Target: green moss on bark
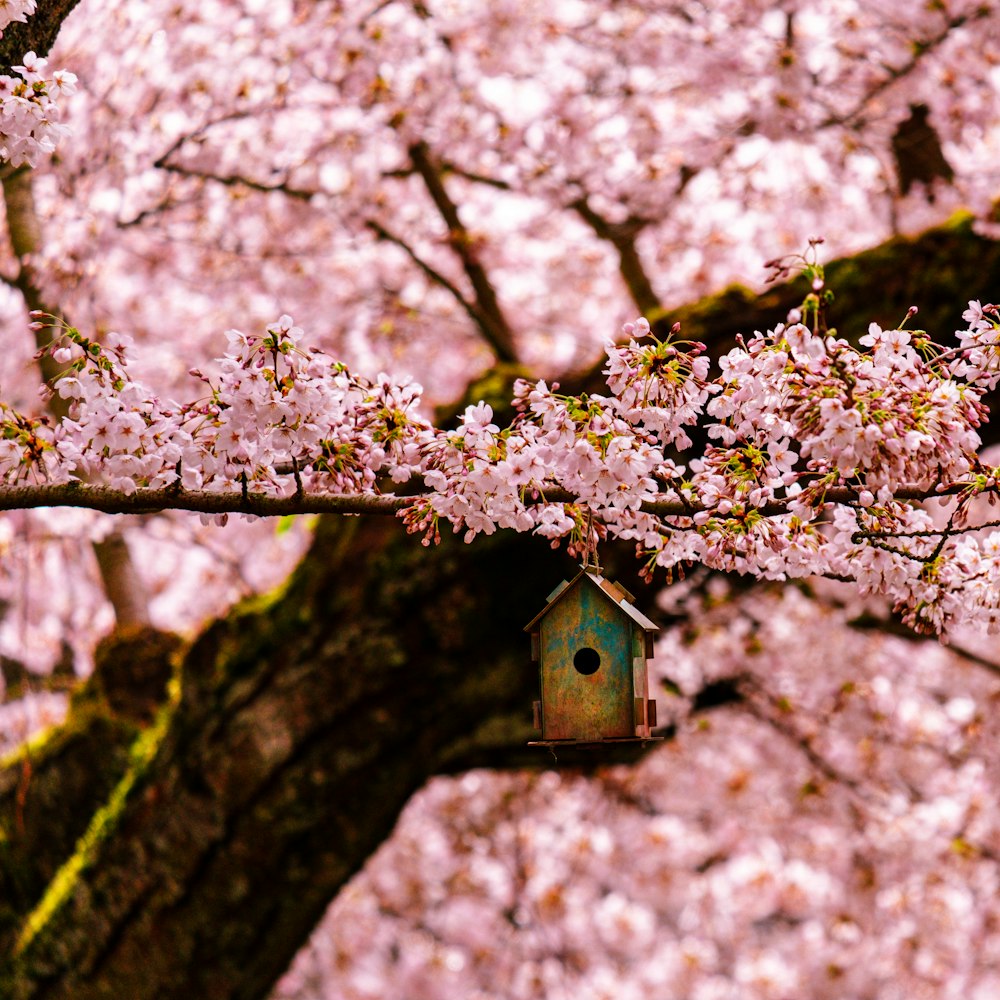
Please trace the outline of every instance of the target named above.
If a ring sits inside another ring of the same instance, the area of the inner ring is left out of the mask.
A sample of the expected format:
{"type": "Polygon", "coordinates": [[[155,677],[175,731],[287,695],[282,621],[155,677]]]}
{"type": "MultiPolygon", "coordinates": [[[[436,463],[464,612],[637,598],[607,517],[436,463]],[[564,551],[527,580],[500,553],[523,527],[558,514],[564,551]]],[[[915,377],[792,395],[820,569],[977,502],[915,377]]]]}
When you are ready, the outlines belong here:
{"type": "MultiPolygon", "coordinates": [[[[910,305],[920,310],[914,323],[944,342],[962,323],[961,315],[970,299],[995,300],[1000,298],[1000,244],[976,234],[971,217],[960,213],[947,223],[912,238],[898,237],[853,256],[837,259],[826,265],[827,286],[836,293],[829,320],[844,335],[862,335],[872,320],[887,328],[895,327],[905,316],[910,305]]],[[[788,310],[800,304],[808,290],[802,278],[771,287],[759,295],[744,287],[733,286],[690,305],[666,313],[662,321],[666,327],[681,321],[684,338],[705,341],[716,356],[734,345],[736,333],[750,334],[784,321],[788,310]]]]}
{"type": "Polygon", "coordinates": [[[67,859],[74,856],[93,823],[96,810],[110,800],[143,744],[156,706],[168,696],[165,679],[176,664],[178,637],[141,627],[106,639],[98,648],[93,676],[71,696],[67,717],[60,725],[49,728],[0,762],[0,953],[10,946],[22,921],[52,889],[55,879],[63,887],[67,859]]]}
{"type": "Polygon", "coordinates": [[[180,699],[180,682],[176,680],[170,686],[171,696],[159,708],[152,725],[139,732],[129,744],[127,752],[128,767],[108,796],[106,801],[93,815],[73,851],[51,878],[41,899],[24,920],[13,948],[15,960],[45,928],[47,924],[72,895],[80,877],[94,861],[101,844],[116,832],[117,824],[130,795],[135,793],[167,730],[180,699]]]}

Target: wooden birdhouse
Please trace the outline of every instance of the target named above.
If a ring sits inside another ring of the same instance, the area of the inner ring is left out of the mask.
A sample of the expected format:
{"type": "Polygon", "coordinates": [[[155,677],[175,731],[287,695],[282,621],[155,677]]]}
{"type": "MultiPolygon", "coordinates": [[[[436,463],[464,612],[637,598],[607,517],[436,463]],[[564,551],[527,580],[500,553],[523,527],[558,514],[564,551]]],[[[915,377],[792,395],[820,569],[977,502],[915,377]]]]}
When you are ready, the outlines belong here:
{"type": "Polygon", "coordinates": [[[541,697],[535,704],[535,728],[541,730],[541,739],[530,744],[545,746],[651,740],[651,730],[656,724],[656,702],[648,697],[647,661],[652,655],[653,637],[659,628],[631,604],[631,594],[603,577],[594,567],[585,567],[574,579],[562,583],[549,596],[547,605],[524,629],[531,634],[532,659],[539,664],[541,697]]]}

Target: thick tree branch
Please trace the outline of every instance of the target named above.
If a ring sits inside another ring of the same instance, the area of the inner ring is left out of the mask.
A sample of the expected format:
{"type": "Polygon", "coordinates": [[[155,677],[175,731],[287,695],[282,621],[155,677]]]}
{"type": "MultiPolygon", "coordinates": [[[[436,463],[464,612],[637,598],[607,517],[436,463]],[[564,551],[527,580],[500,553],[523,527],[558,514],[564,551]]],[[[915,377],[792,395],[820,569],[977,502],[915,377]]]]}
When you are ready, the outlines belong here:
{"type": "Polygon", "coordinates": [[[36,11],[25,23],[19,22],[12,23],[4,30],[0,43],[0,73],[11,75],[13,66],[20,64],[26,52],[33,51],[40,56],[46,56],[54,43],[63,22],[80,0],[40,0],[36,11]]]}
{"type": "Polygon", "coordinates": [[[105,996],[169,1000],[211,996],[215,1000],[263,1000],[334,895],[389,833],[407,799],[433,773],[467,766],[507,747],[510,762],[546,766],[549,757],[528,747],[534,679],[521,630],[566,562],[537,540],[490,538],[473,553],[455,539],[430,552],[377,520],[322,522],[312,554],[279,598],[243,608],[210,629],[186,655],[180,699],[134,746],[129,770],[63,870],[17,935],[17,946],[0,959],[0,995],[20,1000],[93,1000],[105,996]],[[527,584],[511,591],[503,584],[513,565],[527,584]]]}
{"type": "MultiPolygon", "coordinates": [[[[145,626],[117,632],[97,647],[94,672],[79,691],[74,692],[67,721],[44,738],[25,744],[0,767],[0,830],[4,834],[0,863],[0,955],[8,952],[17,923],[34,907],[88,825],[91,816],[101,806],[129,766],[129,747],[151,720],[157,706],[166,699],[173,658],[181,643],[177,637],[145,626]]],[[[58,678],[65,688],[66,676],[58,678]]]]}

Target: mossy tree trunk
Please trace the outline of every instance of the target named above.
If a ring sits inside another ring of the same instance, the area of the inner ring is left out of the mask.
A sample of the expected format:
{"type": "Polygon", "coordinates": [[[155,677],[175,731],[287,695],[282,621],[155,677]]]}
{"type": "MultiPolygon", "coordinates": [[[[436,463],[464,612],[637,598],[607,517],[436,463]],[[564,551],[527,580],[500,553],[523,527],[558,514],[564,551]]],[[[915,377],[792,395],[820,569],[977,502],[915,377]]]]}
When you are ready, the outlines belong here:
{"type": "MultiPolygon", "coordinates": [[[[393,519],[325,520],[305,561],[282,594],[240,608],[208,629],[184,656],[180,688],[133,745],[128,766],[67,865],[50,883],[48,895],[23,916],[0,976],[0,996],[15,998],[264,998],[338,890],[387,836],[407,799],[431,774],[481,764],[541,764],[545,756],[528,749],[534,684],[523,627],[572,564],[540,541],[499,536],[468,547],[452,539],[428,551],[393,519]]],[[[68,819],[55,810],[50,820],[56,825],[68,819]]],[[[20,853],[19,864],[31,865],[30,852],[20,853]]]]}
{"type": "MultiPolygon", "coordinates": [[[[265,998],[331,900],[390,832],[406,800],[432,775],[475,766],[549,766],[551,757],[526,747],[536,686],[522,626],[537,613],[553,585],[573,571],[571,562],[540,539],[498,535],[466,547],[453,538],[426,550],[393,519],[329,519],[321,522],[311,551],[281,593],[241,606],[213,625],[183,655],[147,632],[124,638],[107,654],[95,692],[78,699],[65,729],[0,770],[0,980],[0,999],[265,998]],[[178,671],[165,696],[161,666],[173,661],[178,671]]],[[[842,266],[841,299],[885,322],[927,302],[957,326],[965,297],[999,287],[998,250],[959,225],[912,243],[897,242],[842,266]]],[[[688,333],[723,347],[734,332],[773,324],[802,292],[778,288],[760,304],[734,291],[684,311],[688,333]]],[[[628,577],[634,568],[627,559],[610,569],[648,609],[654,594],[628,577]]]]}

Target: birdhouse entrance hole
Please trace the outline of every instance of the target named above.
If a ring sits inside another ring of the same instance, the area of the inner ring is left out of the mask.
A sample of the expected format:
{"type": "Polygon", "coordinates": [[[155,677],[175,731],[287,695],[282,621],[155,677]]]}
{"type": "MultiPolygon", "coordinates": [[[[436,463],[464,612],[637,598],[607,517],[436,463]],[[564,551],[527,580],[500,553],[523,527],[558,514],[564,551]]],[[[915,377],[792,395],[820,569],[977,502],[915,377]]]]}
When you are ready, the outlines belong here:
{"type": "Polygon", "coordinates": [[[601,661],[599,653],[594,649],[590,647],[583,647],[576,652],[573,659],[573,664],[577,672],[583,675],[592,675],[599,669],[601,661]]]}

